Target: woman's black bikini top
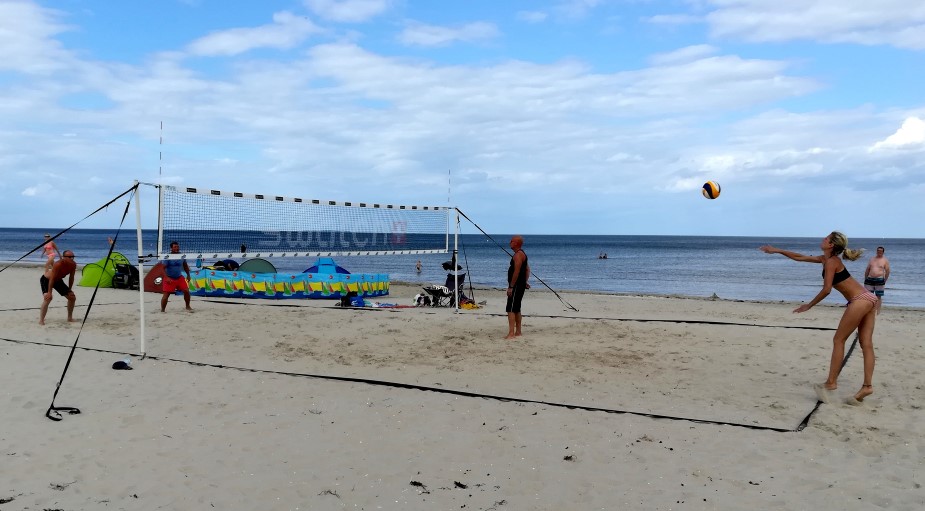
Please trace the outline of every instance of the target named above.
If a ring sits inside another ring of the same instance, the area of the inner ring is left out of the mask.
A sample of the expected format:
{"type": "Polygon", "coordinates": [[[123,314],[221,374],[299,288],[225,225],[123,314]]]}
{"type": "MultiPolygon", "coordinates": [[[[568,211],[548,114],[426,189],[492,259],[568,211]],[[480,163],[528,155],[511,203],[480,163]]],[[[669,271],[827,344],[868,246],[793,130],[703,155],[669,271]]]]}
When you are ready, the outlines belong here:
{"type": "MultiPolygon", "coordinates": [[[[833,279],[832,286],[836,285],[850,278],[851,276],[846,267],[842,269],[842,270],[834,274],[833,279]]],[[[823,269],[823,279],[825,274],[823,269]]]]}

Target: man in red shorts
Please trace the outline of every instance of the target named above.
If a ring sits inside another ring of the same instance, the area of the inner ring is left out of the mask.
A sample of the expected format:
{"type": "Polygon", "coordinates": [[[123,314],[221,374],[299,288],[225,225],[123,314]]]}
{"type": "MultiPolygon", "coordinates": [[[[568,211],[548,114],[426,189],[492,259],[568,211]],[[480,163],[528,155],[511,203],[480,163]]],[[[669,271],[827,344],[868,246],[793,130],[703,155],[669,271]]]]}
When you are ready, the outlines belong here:
{"type": "MultiPolygon", "coordinates": [[[[169,259],[161,262],[164,267],[165,273],[162,282],[162,288],[161,311],[165,312],[169,297],[178,289],[182,291],[185,300],[186,310],[192,312],[188,282],[191,277],[190,269],[185,259],[169,259]],[[186,278],[184,279],[182,273],[186,272],[186,278]]],[[[172,254],[179,254],[180,250],[179,243],[175,241],[170,244],[170,249],[172,254]]]]}
{"type": "Polygon", "coordinates": [[[77,266],[74,260],[75,256],[71,250],[65,250],[60,260],[54,263],[52,267],[47,269],[40,279],[40,283],[43,299],[41,307],[39,324],[44,325],[48,307],[53,298],[53,291],[57,291],[59,295],[67,297],[67,321],[74,322],[73,313],[76,297],[71,288],[73,287],[77,266]],[[69,282],[65,285],[64,280],[65,275],[69,277],[69,282]]]}

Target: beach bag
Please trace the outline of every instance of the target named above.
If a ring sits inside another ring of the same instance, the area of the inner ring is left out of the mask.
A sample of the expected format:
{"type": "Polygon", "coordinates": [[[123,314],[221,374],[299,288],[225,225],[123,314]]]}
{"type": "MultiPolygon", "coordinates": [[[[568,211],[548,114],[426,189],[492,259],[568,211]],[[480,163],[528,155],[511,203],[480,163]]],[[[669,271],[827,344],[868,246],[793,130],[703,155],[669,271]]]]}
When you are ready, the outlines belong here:
{"type": "Polygon", "coordinates": [[[348,291],[345,296],[341,296],[339,305],[342,307],[358,306],[363,307],[362,298],[359,299],[360,305],[354,305],[354,301],[358,299],[358,293],[353,291],[348,291]]]}

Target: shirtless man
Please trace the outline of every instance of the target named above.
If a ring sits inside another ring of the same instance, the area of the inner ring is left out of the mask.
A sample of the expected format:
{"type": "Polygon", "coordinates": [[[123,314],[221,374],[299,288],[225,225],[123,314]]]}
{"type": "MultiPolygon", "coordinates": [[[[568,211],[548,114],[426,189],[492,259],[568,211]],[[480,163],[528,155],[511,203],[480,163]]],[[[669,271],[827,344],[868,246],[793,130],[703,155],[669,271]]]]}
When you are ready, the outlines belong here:
{"type": "Polygon", "coordinates": [[[54,264],[51,268],[47,269],[40,279],[40,284],[43,295],[43,302],[41,306],[39,324],[44,325],[48,307],[53,298],[53,291],[57,291],[61,296],[67,297],[67,320],[74,323],[73,315],[73,311],[76,301],[76,297],[71,288],[73,287],[77,266],[74,260],[74,253],[69,250],[65,250],[60,260],[54,264]],[[64,283],[65,275],[69,277],[68,285],[64,283]]]}
{"type": "Polygon", "coordinates": [[[884,255],[885,247],[879,246],[876,250],[876,256],[872,257],[869,262],[865,271],[865,279],[864,284],[866,289],[874,293],[878,299],[876,311],[879,315],[885,286],[890,274],[890,267],[888,259],[884,255]]]}
{"type": "Polygon", "coordinates": [[[514,253],[511,260],[507,276],[508,283],[506,309],[508,317],[509,331],[505,339],[513,339],[522,335],[522,323],[521,302],[526,289],[531,288],[528,282],[530,275],[530,269],[527,256],[522,249],[524,240],[520,235],[516,235],[511,238],[509,245],[514,253]]]}

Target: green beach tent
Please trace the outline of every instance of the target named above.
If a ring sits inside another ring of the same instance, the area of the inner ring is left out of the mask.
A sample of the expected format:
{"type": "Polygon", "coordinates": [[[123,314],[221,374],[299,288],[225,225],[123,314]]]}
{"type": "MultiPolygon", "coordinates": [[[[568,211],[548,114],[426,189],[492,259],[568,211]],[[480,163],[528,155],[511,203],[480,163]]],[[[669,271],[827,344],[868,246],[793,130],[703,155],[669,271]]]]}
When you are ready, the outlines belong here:
{"type": "Polygon", "coordinates": [[[112,282],[114,276],[116,272],[115,267],[116,264],[131,264],[129,260],[122,254],[114,251],[108,261],[104,258],[94,263],[90,263],[84,266],[81,273],[81,278],[77,285],[85,287],[96,287],[99,281],[99,287],[113,287],[112,282]]]}
{"type": "Polygon", "coordinates": [[[273,264],[265,259],[255,258],[243,262],[238,269],[239,272],[244,273],[277,273],[277,270],[273,264]]]}

